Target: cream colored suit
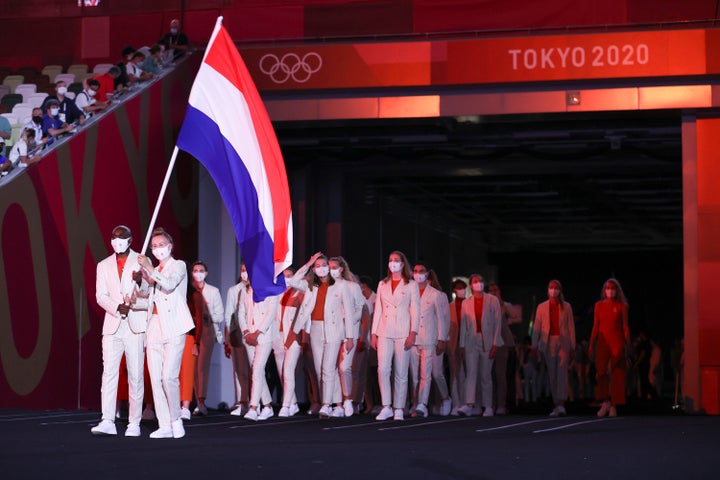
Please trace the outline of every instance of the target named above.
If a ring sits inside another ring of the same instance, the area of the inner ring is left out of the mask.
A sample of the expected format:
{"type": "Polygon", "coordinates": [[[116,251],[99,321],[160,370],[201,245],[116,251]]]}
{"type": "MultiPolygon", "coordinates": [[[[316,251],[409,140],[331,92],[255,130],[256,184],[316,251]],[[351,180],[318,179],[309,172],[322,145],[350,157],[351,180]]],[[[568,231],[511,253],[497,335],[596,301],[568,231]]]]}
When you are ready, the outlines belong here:
{"type": "Polygon", "coordinates": [[[575,333],[573,312],[571,305],[567,302],[563,302],[562,309],[559,313],[559,335],[550,335],[550,307],[549,300],[538,305],[536,313],[532,336],[532,346],[542,353],[547,366],[552,396],[555,405],[560,405],[567,400],[568,392],[568,372],[570,356],[575,351],[575,333]]]}

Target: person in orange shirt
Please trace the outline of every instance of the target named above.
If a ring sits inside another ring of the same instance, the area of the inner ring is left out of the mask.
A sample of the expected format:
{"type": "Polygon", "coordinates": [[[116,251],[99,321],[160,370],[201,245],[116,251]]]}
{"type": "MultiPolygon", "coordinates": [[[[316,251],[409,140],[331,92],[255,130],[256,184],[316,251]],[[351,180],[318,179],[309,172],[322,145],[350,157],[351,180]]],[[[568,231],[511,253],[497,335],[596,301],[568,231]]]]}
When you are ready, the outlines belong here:
{"type": "Polygon", "coordinates": [[[197,360],[199,353],[199,345],[202,333],[204,312],[207,307],[201,292],[195,286],[191,284],[188,289],[188,305],[195,326],[189,331],[186,334],[179,375],[180,389],[181,410],[180,417],[184,420],[190,420],[192,417],[189,407],[193,398],[197,360]]]}
{"type": "Polygon", "coordinates": [[[611,277],[604,283],[601,295],[602,299],[595,304],[593,329],[591,334],[589,350],[591,357],[595,355],[596,376],[597,384],[597,398],[603,402],[601,407],[597,414],[600,417],[607,415],[613,417],[617,416],[616,406],[625,404],[626,393],[625,389],[627,364],[626,355],[630,340],[628,324],[628,306],[626,298],[618,281],[611,277]]]}

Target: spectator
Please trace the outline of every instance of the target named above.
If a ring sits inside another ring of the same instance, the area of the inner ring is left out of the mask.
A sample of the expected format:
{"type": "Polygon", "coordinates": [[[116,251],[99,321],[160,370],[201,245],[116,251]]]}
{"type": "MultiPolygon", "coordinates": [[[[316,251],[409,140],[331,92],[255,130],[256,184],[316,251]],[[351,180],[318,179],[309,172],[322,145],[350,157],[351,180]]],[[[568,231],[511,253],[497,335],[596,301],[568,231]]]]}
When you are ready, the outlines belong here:
{"type": "Polygon", "coordinates": [[[95,79],[90,79],[83,91],[78,94],[75,100],[78,108],[83,111],[85,116],[89,118],[94,114],[105,109],[108,105],[108,101],[98,102],[95,97],[100,88],[100,82],[95,79]]]}
{"type": "Polygon", "coordinates": [[[95,97],[98,102],[103,102],[108,101],[108,105],[112,99],[107,96],[112,96],[116,91],[115,84],[115,80],[121,76],[121,69],[117,66],[113,66],[104,74],[93,77],[93,80],[97,80],[100,85],[95,97]]]}
{"type": "Polygon", "coordinates": [[[42,128],[43,136],[48,138],[47,144],[53,143],[55,137],[72,132],[75,127],[74,125],[70,125],[60,120],[59,115],[60,108],[58,100],[53,99],[46,102],[45,114],[43,116],[42,128]]]}
{"type": "Polygon", "coordinates": [[[35,135],[35,130],[32,128],[23,129],[23,132],[17,142],[13,145],[9,155],[9,159],[13,166],[17,166],[24,167],[30,164],[30,160],[33,156],[32,151],[28,144],[34,143],[35,135]]]}
{"type": "Polygon", "coordinates": [[[177,19],[173,19],[170,23],[170,31],[161,38],[160,42],[165,42],[170,50],[171,48],[173,52],[173,60],[176,61],[184,56],[189,49],[189,44],[188,37],[181,30],[180,21],[177,19]]]}
{"type": "Polygon", "coordinates": [[[122,49],[122,59],[117,64],[117,66],[120,70],[120,74],[114,80],[114,90],[121,91],[131,84],[131,82],[127,73],[127,64],[131,63],[136,50],[133,46],[127,46],[122,49]]]}
{"type": "Polygon", "coordinates": [[[141,66],[141,69],[145,72],[151,74],[156,74],[160,72],[162,64],[160,58],[161,47],[158,45],[153,45],[149,50],[150,55],[146,57],[141,66]]]}
{"type": "Polygon", "coordinates": [[[138,51],[134,53],[131,61],[127,63],[126,67],[126,71],[128,76],[128,80],[130,84],[135,84],[136,82],[145,81],[151,79],[154,75],[151,73],[144,72],[141,66],[144,62],[146,57],[142,52],[138,51]]]}
{"type": "Polygon", "coordinates": [[[77,123],[82,126],[85,121],[85,117],[82,111],[78,108],[73,99],[66,96],[67,92],[67,87],[65,81],[58,81],[55,85],[56,94],[51,96],[46,97],[41,107],[43,111],[46,110],[47,103],[53,100],[57,101],[59,105],[59,119],[63,122],[70,124],[77,123]]]}
{"type": "Polygon", "coordinates": [[[28,143],[28,148],[33,149],[38,145],[44,144],[47,140],[47,139],[43,137],[43,131],[42,127],[43,117],[43,108],[37,107],[32,110],[32,116],[30,121],[24,125],[23,129],[27,129],[29,128],[35,131],[34,139],[34,143],[28,143]]]}
{"type": "Polygon", "coordinates": [[[0,176],[5,176],[11,170],[12,164],[10,160],[3,155],[5,147],[4,140],[1,136],[0,138],[0,176]]]}
{"type": "Polygon", "coordinates": [[[10,139],[12,132],[12,127],[8,119],[3,116],[0,116],[0,138],[3,142],[3,148],[0,148],[0,154],[4,153],[4,141],[10,139]]]}

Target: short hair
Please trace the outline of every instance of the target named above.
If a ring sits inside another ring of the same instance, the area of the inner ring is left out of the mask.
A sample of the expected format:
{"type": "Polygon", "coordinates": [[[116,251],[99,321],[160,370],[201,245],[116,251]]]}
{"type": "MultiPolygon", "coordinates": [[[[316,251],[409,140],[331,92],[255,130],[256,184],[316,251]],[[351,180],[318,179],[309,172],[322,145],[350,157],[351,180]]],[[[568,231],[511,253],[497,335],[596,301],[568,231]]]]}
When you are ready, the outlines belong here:
{"type": "Polygon", "coordinates": [[[97,79],[91,79],[87,81],[88,86],[95,86],[100,87],[101,84],[100,83],[97,79]]]}
{"type": "Polygon", "coordinates": [[[139,51],[136,51],[133,55],[133,59],[138,58],[145,58],[145,54],[139,51]]]}
{"type": "Polygon", "coordinates": [[[160,52],[161,50],[160,46],[158,44],[151,46],[149,50],[150,54],[154,54],[160,52]]]}
{"type": "Polygon", "coordinates": [[[153,230],[151,237],[160,236],[164,236],[168,242],[168,243],[173,244],[173,242],[172,238],[169,233],[167,233],[162,227],[158,227],[153,230]]]}
{"type": "Polygon", "coordinates": [[[359,278],[360,283],[369,286],[369,287],[372,286],[372,279],[370,276],[366,275],[361,275],[359,278]]]}
{"type": "Polygon", "coordinates": [[[109,74],[111,75],[118,76],[121,74],[121,70],[117,65],[113,65],[108,71],[109,74]]]}
{"type": "Polygon", "coordinates": [[[204,271],[209,271],[206,264],[201,260],[197,260],[192,264],[191,269],[192,271],[194,268],[194,267],[199,265],[203,267],[206,270],[204,271]]]}
{"type": "Polygon", "coordinates": [[[60,105],[58,101],[55,99],[51,99],[46,102],[46,109],[52,106],[58,106],[60,105]]]}
{"type": "Polygon", "coordinates": [[[34,138],[36,134],[34,128],[28,128],[24,130],[24,135],[25,133],[26,137],[32,137],[34,138]]]}
{"type": "Polygon", "coordinates": [[[127,45],[129,46],[125,46],[122,51],[122,56],[125,57],[137,51],[136,50],[134,47],[127,45]]]}

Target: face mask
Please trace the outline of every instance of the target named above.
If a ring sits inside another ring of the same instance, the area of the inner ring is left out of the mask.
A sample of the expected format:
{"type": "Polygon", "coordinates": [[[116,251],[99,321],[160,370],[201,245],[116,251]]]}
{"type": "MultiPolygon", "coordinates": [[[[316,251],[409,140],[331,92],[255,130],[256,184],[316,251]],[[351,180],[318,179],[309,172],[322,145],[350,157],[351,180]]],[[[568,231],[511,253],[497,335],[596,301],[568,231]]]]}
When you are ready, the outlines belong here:
{"type": "Polygon", "coordinates": [[[67,87],[58,87],[57,93],[60,95],[65,95],[67,92],[67,87]]]}
{"type": "Polygon", "coordinates": [[[58,108],[54,108],[50,110],[51,116],[57,116],[59,114],[59,110],[58,108]]]}
{"type": "Polygon", "coordinates": [[[40,116],[33,116],[32,119],[33,122],[37,124],[43,123],[42,122],[42,117],[40,116]]]}
{"type": "Polygon", "coordinates": [[[414,273],[414,278],[415,282],[419,283],[423,283],[426,282],[427,278],[427,274],[425,273],[414,273]]]}
{"type": "Polygon", "coordinates": [[[483,292],[484,290],[484,283],[482,282],[476,282],[471,285],[472,290],[475,292],[483,292]]]}
{"type": "Polygon", "coordinates": [[[95,96],[97,92],[94,90],[91,89],[86,92],[89,97],[93,97],[95,96]]]}
{"type": "Polygon", "coordinates": [[[204,281],[206,277],[206,272],[193,272],[193,274],[192,274],[195,281],[199,283],[204,281]]]}
{"type": "Polygon", "coordinates": [[[334,279],[338,279],[341,278],[341,273],[340,269],[330,269],[330,273],[331,275],[334,279]]]}
{"type": "Polygon", "coordinates": [[[240,275],[242,281],[248,281],[248,273],[246,271],[242,271],[240,275]]]}
{"type": "Polygon", "coordinates": [[[396,273],[401,272],[403,264],[402,262],[398,262],[392,261],[388,263],[388,267],[389,269],[392,273],[396,273]]]}
{"type": "Polygon", "coordinates": [[[177,28],[172,28],[171,27],[170,32],[172,35],[176,35],[178,32],[177,28]]]}
{"type": "Polygon", "coordinates": [[[153,254],[157,260],[161,261],[169,257],[170,255],[170,245],[166,245],[165,247],[155,248],[151,250],[153,254]]]}
{"type": "Polygon", "coordinates": [[[130,243],[130,238],[125,239],[121,238],[113,238],[110,243],[112,247],[116,254],[121,254],[127,251],[130,243]]]}
{"type": "Polygon", "coordinates": [[[317,267],[314,269],[314,273],[319,277],[324,277],[328,275],[329,271],[329,267],[327,266],[320,266],[322,267],[317,267]]]}
{"type": "Polygon", "coordinates": [[[458,290],[454,290],[455,296],[458,298],[464,299],[466,295],[466,290],[464,289],[456,289],[458,290]]]}

